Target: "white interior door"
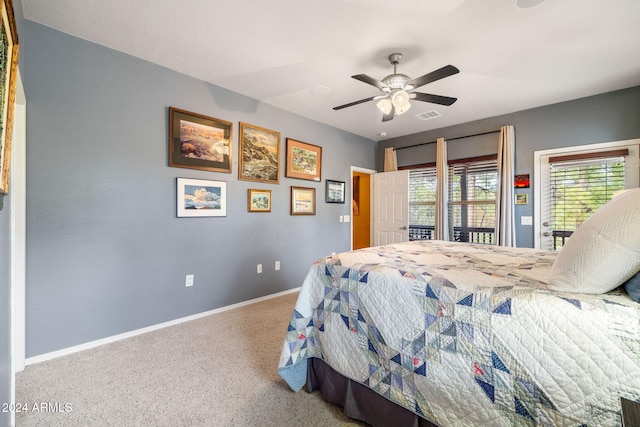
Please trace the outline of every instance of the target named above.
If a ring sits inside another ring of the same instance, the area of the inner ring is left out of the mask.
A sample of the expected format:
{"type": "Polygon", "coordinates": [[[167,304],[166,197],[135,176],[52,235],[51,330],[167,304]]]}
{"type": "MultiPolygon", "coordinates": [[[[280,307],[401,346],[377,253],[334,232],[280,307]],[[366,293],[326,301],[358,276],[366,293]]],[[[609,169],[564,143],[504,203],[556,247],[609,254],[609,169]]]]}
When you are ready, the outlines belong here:
{"type": "Polygon", "coordinates": [[[409,170],[403,170],[402,171],[378,173],[373,175],[373,216],[374,246],[405,242],[409,240],[409,170]]]}

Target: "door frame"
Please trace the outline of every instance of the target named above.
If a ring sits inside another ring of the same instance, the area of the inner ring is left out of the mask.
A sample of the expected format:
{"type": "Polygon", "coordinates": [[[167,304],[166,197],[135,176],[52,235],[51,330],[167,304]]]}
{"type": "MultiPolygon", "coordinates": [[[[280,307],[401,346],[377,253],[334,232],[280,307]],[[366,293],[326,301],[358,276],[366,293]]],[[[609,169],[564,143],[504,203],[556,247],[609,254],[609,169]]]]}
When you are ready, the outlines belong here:
{"type": "MultiPolygon", "coordinates": [[[[351,166],[350,171],[350,192],[351,200],[353,197],[353,184],[354,172],[356,172],[371,175],[378,173],[378,170],[369,169],[355,166],[351,166]]],[[[350,250],[353,250],[353,210],[354,209],[350,208],[350,215],[351,219],[350,224],[350,250]]],[[[371,225],[373,222],[373,208],[372,210],[373,199],[374,198],[370,197],[370,216],[369,221],[371,225]]],[[[373,243],[373,228],[370,226],[369,245],[371,246],[373,243]]],[[[373,188],[373,179],[370,179],[370,194],[372,194],[373,188]]],[[[350,200],[350,205],[352,205],[350,200]]]]}
{"type": "MultiPolygon", "coordinates": [[[[10,263],[11,267],[10,286],[11,290],[10,315],[11,322],[10,355],[11,382],[10,387],[11,403],[15,403],[15,374],[25,369],[26,329],[26,308],[25,304],[26,298],[26,195],[26,99],[19,68],[16,78],[16,97],[13,121],[10,180],[10,195],[11,259],[10,263]]],[[[11,425],[15,425],[15,411],[11,411],[11,425]]]]}
{"type": "MultiPolygon", "coordinates": [[[[545,171],[542,163],[543,157],[547,157],[553,155],[575,153],[581,153],[595,151],[601,151],[622,146],[640,146],[640,138],[632,139],[582,145],[549,149],[534,151],[534,225],[534,248],[541,249],[542,243],[541,239],[543,215],[542,208],[542,175],[545,171]]],[[[635,154],[631,153],[625,167],[629,167],[631,172],[625,180],[625,188],[636,187],[640,182],[640,162],[637,151],[635,154]]]]}

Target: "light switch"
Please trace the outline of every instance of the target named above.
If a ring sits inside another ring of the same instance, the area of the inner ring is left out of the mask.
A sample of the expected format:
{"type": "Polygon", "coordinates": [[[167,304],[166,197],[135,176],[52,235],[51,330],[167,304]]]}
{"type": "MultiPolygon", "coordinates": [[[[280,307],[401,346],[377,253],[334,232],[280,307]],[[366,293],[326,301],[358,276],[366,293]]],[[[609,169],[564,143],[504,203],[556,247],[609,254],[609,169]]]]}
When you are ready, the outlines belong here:
{"type": "Polygon", "coordinates": [[[521,216],[521,225],[533,225],[532,218],[532,216],[521,216]]]}

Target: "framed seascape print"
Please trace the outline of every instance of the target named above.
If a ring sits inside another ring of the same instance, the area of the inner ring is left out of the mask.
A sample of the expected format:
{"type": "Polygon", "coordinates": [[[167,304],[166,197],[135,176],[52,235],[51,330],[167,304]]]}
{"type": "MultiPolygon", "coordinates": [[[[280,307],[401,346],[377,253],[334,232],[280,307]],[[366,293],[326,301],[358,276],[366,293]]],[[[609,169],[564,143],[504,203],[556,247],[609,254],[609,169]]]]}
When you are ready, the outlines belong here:
{"type": "Polygon", "coordinates": [[[321,177],[322,151],[321,147],[287,138],[287,144],[286,167],[285,176],[288,177],[316,181],[320,181],[321,177]]]}
{"type": "Polygon", "coordinates": [[[325,203],[345,203],[345,182],[339,181],[330,180],[326,180],[325,203]]]}
{"type": "Polygon", "coordinates": [[[169,136],[169,166],[203,170],[218,172],[231,173],[232,167],[232,123],[230,122],[170,107],[169,112],[169,121],[170,125],[169,136]]]}
{"type": "Polygon", "coordinates": [[[226,182],[222,181],[218,181],[184,178],[177,178],[177,217],[222,217],[226,216],[226,182]]]}
{"type": "Polygon", "coordinates": [[[240,122],[239,141],[239,179],[244,180],[279,184],[280,144],[280,133],[275,131],[240,122]]]}
{"type": "Polygon", "coordinates": [[[8,195],[11,160],[11,144],[13,124],[13,117],[16,89],[16,78],[19,46],[13,7],[11,0],[0,0],[2,4],[1,17],[2,18],[0,36],[0,195],[8,195]]]}
{"type": "Polygon", "coordinates": [[[248,212],[271,212],[271,190],[249,189],[248,192],[248,212]]]}
{"type": "Polygon", "coordinates": [[[299,187],[291,186],[291,215],[316,215],[316,197],[315,188],[299,187]]]}

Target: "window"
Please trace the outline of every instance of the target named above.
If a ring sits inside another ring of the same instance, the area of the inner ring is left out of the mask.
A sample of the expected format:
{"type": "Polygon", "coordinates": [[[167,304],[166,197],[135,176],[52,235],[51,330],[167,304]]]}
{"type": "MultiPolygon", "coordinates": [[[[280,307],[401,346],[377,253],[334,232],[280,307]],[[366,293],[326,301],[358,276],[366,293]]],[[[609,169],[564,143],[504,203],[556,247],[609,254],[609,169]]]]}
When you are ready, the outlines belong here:
{"type": "Polygon", "coordinates": [[[536,155],[536,162],[539,167],[540,182],[536,187],[536,205],[540,206],[536,213],[536,248],[560,250],[574,231],[598,209],[612,198],[618,190],[638,186],[638,146],[615,143],[607,143],[557,150],[549,150],[536,155]]]}
{"type": "MultiPolygon", "coordinates": [[[[494,156],[451,161],[448,166],[449,174],[449,220],[451,240],[466,242],[493,244],[495,240],[495,220],[497,177],[497,161],[494,156]]],[[[436,173],[435,164],[410,171],[409,196],[409,206],[410,240],[433,240],[435,225],[436,173]]]]}
{"type": "Polygon", "coordinates": [[[409,222],[410,226],[409,237],[410,240],[429,240],[433,239],[435,226],[435,212],[436,190],[437,183],[436,178],[436,170],[435,165],[418,169],[414,169],[409,172],[409,222]]]}
{"type": "Polygon", "coordinates": [[[449,223],[453,230],[452,240],[465,242],[493,244],[495,240],[495,219],[497,180],[497,162],[496,158],[468,159],[449,163],[449,223]]]}
{"type": "Polygon", "coordinates": [[[625,179],[625,156],[629,154],[627,149],[605,153],[595,153],[582,159],[570,155],[553,157],[549,158],[550,187],[549,198],[551,213],[552,245],[554,250],[560,250],[569,236],[594,212],[612,198],[615,192],[624,189],[625,179]]]}

